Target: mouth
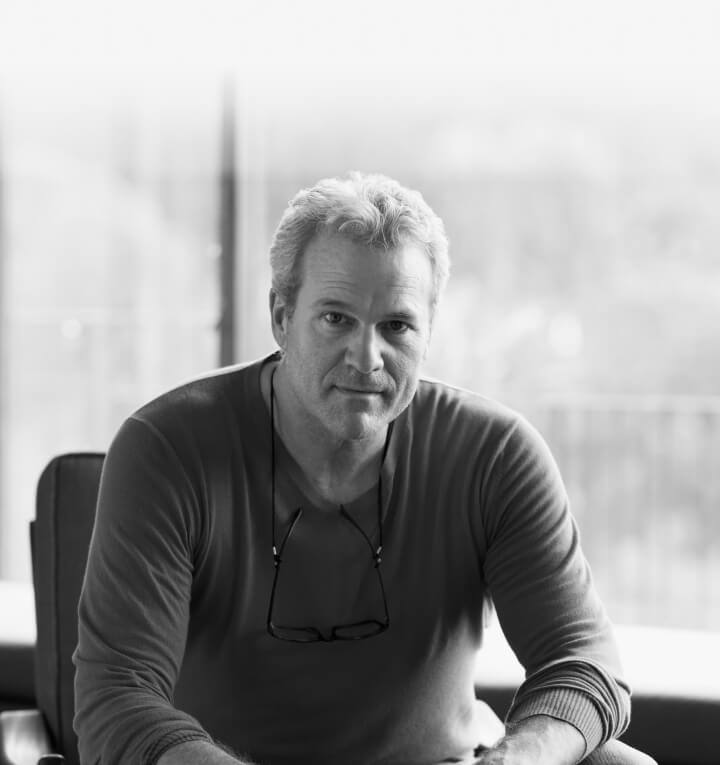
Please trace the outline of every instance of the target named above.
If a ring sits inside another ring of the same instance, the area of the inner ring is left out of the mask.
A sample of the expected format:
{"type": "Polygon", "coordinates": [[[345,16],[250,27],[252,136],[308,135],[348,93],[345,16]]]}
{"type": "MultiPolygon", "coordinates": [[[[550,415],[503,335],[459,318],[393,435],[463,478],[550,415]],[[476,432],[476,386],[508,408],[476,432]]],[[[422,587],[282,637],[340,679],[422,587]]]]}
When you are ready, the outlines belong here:
{"type": "Polygon", "coordinates": [[[347,395],[368,396],[380,396],[384,392],[380,389],[357,388],[341,386],[335,386],[342,393],[347,395]]]}

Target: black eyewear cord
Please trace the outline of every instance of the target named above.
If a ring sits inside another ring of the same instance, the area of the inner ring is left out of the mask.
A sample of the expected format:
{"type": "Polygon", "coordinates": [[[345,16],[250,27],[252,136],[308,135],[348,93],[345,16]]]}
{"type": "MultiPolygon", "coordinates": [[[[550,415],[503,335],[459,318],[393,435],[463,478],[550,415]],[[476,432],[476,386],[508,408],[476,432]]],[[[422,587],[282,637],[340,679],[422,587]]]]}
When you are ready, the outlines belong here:
{"type": "Polygon", "coordinates": [[[267,618],[267,630],[272,637],[280,640],[299,643],[328,642],[343,640],[362,640],[381,634],[389,628],[390,622],[386,593],[380,569],[383,548],[382,529],[382,469],[390,440],[393,423],[390,423],[381,459],[381,468],[378,479],[377,500],[378,522],[378,546],[374,547],[369,537],[341,504],[340,513],[361,535],[367,544],[371,555],[383,603],[384,615],[383,619],[371,619],[340,625],[333,626],[328,636],[316,627],[308,626],[293,626],[277,624],[273,621],[274,602],[282,561],[282,555],[296,525],[304,512],[300,506],[294,513],[289,526],[278,548],[276,542],[275,471],[276,467],[275,418],[274,408],[275,404],[274,383],[275,368],[271,372],[270,387],[271,454],[271,501],[272,523],[272,550],[274,566],[274,573],[267,618]]]}

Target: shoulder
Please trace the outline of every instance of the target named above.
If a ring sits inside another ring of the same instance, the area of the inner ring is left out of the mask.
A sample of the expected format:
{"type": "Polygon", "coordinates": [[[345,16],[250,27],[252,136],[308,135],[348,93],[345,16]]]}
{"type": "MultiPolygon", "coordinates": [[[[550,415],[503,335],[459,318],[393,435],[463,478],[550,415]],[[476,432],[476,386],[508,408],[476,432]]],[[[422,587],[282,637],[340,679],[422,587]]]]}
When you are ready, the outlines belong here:
{"type": "Polygon", "coordinates": [[[191,379],[151,400],[133,413],[131,418],[163,431],[169,427],[173,429],[179,425],[186,427],[208,426],[220,419],[226,423],[239,412],[256,409],[261,399],[259,389],[259,374],[264,360],[259,360],[216,369],[191,379]]]}
{"type": "Polygon", "coordinates": [[[180,410],[189,411],[196,409],[205,410],[222,403],[224,398],[233,397],[252,387],[252,383],[257,380],[262,361],[253,361],[215,369],[197,376],[159,395],[138,409],[133,415],[139,419],[153,418],[180,410]]]}
{"type": "Polygon", "coordinates": [[[515,428],[523,418],[519,413],[500,402],[477,393],[433,378],[423,377],[419,382],[416,394],[409,409],[410,416],[415,422],[432,429],[453,431],[456,435],[475,433],[489,429],[499,436],[515,428]]]}
{"type": "Polygon", "coordinates": [[[513,461],[517,455],[534,455],[544,461],[552,460],[549,450],[542,436],[523,414],[498,401],[475,392],[435,379],[423,377],[420,381],[414,398],[408,412],[410,426],[416,435],[423,434],[437,443],[441,449],[464,450],[469,454],[477,454],[482,451],[485,459],[502,457],[507,461],[513,461]]]}
{"type": "Polygon", "coordinates": [[[259,375],[264,359],[218,369],[192,379],[156,397],[132,413],[125,421],[113,440],[110,451],[140,450],[144,453],[158,449],[184,456],[183,461],[205,460],[228,449],[231,443],[237,440],[238,434],[244,434],[251,439],[262,426],[263,406],[259,386],[259,375]]]}

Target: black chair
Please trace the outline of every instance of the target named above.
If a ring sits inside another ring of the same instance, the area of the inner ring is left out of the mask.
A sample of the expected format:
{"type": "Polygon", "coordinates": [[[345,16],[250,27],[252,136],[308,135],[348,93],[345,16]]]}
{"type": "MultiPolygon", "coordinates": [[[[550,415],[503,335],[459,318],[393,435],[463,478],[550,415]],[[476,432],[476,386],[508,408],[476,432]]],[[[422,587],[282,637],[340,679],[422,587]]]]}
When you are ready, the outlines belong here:
{"type": "Polygon", "coordinates": [[[74,704],[74,669],[71,658],[77,642],[77,608],[93,526],[104,453],[73,453],[59,456],[51,460],[38,481],[36,516],[30,527],[32,561],[37,627],[37,639],[35,655],[35,689],[37,709],[0,712],[0,765],[23,765],[30,762],[47,763],[64,761],[67,765],[79,765],[76,736],[72,727],[74,704]]]}

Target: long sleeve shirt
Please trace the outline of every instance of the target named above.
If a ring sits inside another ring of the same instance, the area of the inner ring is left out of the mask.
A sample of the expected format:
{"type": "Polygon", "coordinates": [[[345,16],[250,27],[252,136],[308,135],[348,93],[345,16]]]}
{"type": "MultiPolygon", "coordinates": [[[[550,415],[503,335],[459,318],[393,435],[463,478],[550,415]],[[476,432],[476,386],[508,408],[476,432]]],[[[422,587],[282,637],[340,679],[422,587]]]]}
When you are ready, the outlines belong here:
{"type": "MultiPolygon", "coordinates": [[[[109,449],[102,477],[97,515],[79,610],[79,641],[76,653],[76,718],[82,764],[154,763],[166,749],[185,740],[213,739],[262,765],[335,762],[428,765],[468,755],[483,737],[474,688],[474,661],[482,645],[484,604],[491,596],[503,631],[527,673],[508,713],[508,721],[543,713],[571,722],[584,735],[588,751],[624,730],[629,720],[629,691],[622,677],[611,625],[595,590],[558,469],[541,437],[521,416],[486,398],[437,382],[422,380],[410,405],[395,421],[382,469],[382,574],[390,617],[390,629],[367,640],[302,644],[276,640],[265,628],[275,571],[272,549],[271,420],[260,390],[261,362],[226,369],[173,390],[140,409],[124,423],[109,449]]],[[[283,552],[272,618],[279,623],[312,625],[322,629],[384,614],[376,574],[366,541],[340,513],[317,508],[301,487],[298,466],[279,441],[276,470],[276,538],[282,540],[298,508],[303,510],[283,552]]],[[[378,539],[377,491],[375,487],[344,507],[373,543],[378,539]]]]}

